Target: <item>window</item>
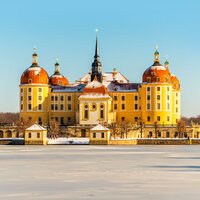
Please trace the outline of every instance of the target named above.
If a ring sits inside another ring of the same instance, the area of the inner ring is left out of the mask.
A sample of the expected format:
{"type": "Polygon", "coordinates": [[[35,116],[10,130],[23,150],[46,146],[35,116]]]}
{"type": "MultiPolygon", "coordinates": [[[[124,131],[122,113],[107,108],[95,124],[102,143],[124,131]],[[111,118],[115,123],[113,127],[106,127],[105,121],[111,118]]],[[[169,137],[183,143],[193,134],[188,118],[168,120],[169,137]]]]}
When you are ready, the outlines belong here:
{"type": "Polygon", "coordinates": [[[157,116],[157,121],[160,121],[160,116],[157,116]]]}
{"type": "Polygon", "coordinates": [[[135,95],[134,98],[136,102],[138,100],[138,96],[135,95]]]}
{"type": "Polygon", "coordinates": [[[68,104],[68,110],[71,110],[72,108],[71,104],[68,104]]]}
{"type": "Polygon", "coordinates": [[[55,101],[58,101],[58,96],[55,96],[55,101]]]}
{"type": "Polygon", "coordinates": [[[157,87],[157,91],[160,91],[160,87],[157,87]]]}
{"type": "Polygon", "coordinates": [[[42,92],[42,88],[38,88],[38,92],[42,92]]]}
{"type": "Polygon", "coordinates": [[[93,138],[96,138],[96,133],[93,133],[93,138]]]}
{"type": "Polygon", "coordinates": [[[68,123],[72,122],[71,121],[71,117],[68,117],[68,123]]]}
{"type": "Polygon", "coordinates": [[[147,87],[147,91],[149,92],[150,91],[150,87],[147,87]]]}
{"type": "Polygon", "coordinates": [[[32,79],[28,79],[28,83],[31,84],[32,83],[32,79]]]}
{"type": "Polygon", "coordinates": [[[21,104],[21,110],[23,110],[23,104],[21,104]]]}
{"type": "Polygon", "coordinates": [[[176,106],[176,113],[178,113],[178,108],[176,106]]]}
{"type": "Polygon", "coordinates": [[[31,133],[28,133],[28,138],[31,138],[31,133]]]}
{"type": "Polygon", "coordinates": [[[92,106],[92,110],[96,110],[96,104],[93,103],[92,106]]]}
{"type": "Polygon", "coordinates": [[[32,92],[32,88],[28,88],[28,92],[32,92]]]}
{"type": "Polygon", "coordinates": [[[134,107],[135,110],[138,110],[138,104],[135,104],[134,107]]]}
{"type": "Polygon", "coordinates": [[[150,95],[147,95],[147,100],[150,100],[150,95]]]}
{"type": "Polygon", "coordinates": [[[54,96],[51,96],[51,101],[54,101],[54,96]]]}
{"type": "Polygon", "coordinates": [[[125,100],[125,96],[123,96],[121,98],[123,102],[125,100]]]}
{"type": "Polygon", "coordinates": [[[29,117],[30,122],[32,119],[32,117],[29,117]]]}
{"type": "Polygon", "coordinates": [[[51,110],[54,110],[54,104],[51,104],[51,110]]]}
{"type": "Polygon", "coordinates": [[[160,78],[158,77],[156,77],[156,81],[159,82],[160,82],[160,78]]]}
{"type": "Polygon", "coordinates": [[[160,103],[157,103],[157,108],[159,111],[161,107],[160,103]]]}
{"type": "Polygon", "coordinates": [[[152,109],[150,108],[150,104],[148,102],[147,106],[147,110],[148,110],[152,109]]]}
{"type": "Polygon", "coordinates": [[[147,121],[150,121],[150,116],[147,116],[147,121]]]}
{"type": "Polygon", "coordinates": [[[88,105],[85,105],[84,108],[84,119],[88,119],[88,105]]]}
{"type": "Polygon", "coordinates": [[[42,96],[38,96],[38,100],[41,101],[42,101],[42,96]]]}
{"type": "Polygon", "coordinates": [[[40,133],[37,133],[37,138],[40,138],[40,133]]]}
{"type": "Polygon", "coordinates": [[[68,101],[71,101],[72,97],[71,99],[71,96],[68,96],[68,101]]]}
{"type": "Polygon", "coordinates": [[[125,121],[125,117],[120,118],[123,120],[121,121],[125,121]]]}
{"type": "Polygon", "coordinates": [[[58,122],[58,117],[55,117],[55,121],[58,122]]]}
{"type": "Polygon", "coordinates": [[[137,122],[138,121],[138,117],[134,117],[134,121],[137,122]]]}
{"type": "Polygon", "coordinates": [[[28,96],[28,100],[31,101],[32,100],[32,96],[28,96]]]}
{"type": "Polygon", "coordinates": [[[168,94],[167,96],[167,100],[170,100],[170,96],[168,94]]]}
{"type": "Polygon", "coordinates": [[[117,100],[117,96],[114,96],[113,99],[116,100],[117,100]]]}
{"type": "Polygon", "coordinates": [[[23,88],[21,88],[21,93],[23,93],[23,88]]]}
{"type": "Polygon", "coordinates": [[[170,121],[170,117],[168,115],[167,117],[167,121],[170,121]]]}
{"type": "Polygon", "coordinates": [[[171,109],[170,108],[170,104],[168,102],[167,104],[167,110],[171,109]]]}
{"type": "Polygon", "coordinates": [[[168,86],[167,89],[168,93],[170,89],[169,88],[168,86]]]}
{"type": "Polygon", "coordinates": [[[60,104],[60,110],[64,110],[64,104],[60,104]]]}
{"type": "Polygon", "coordinates": [[[117,104],[114,104],[114,110],[117,110],[117,104]]]}
{"type": "Polygon", "coordinates": [[[151,82],[151,77],[147,77],[147,81],[148,83],[151,82]]]}
{"type": "Polygon", "coordinates": [[[64,125],[64,117],[62,117],[60,118],[61,122],[61,125],[64,125]]]}
{"type": "Polygon", "coordinates": [[[28,110],[32,110],[32,104],[28,104],[28,110]]]}
{"type": "Polygon", "coordinates": [[[104,105],[101,105],[100,108],[100,118],[103,119],[104,117],[104,105]]]}
{"type": "Polygon", "coordinates": [[[178,100],[176,100],[176,106],[178,104],[178,100]]]}
{"type": "Polygon", "coordinates": [[[157,100],[160,100],[160,95],[157,95],[157,100]]]}
{"type": "Polygon", "coordinates": [[[21,101],[23,101],[23,96],[21,96],[21,101]]]}
{"type": "Polygon", "coordinates": [[[104,138],[104,132],[101,133],[101,138],[104,138]]]}
{"type": "Polygon", "coordinates": [[[58,110],[58,104],[55,104],[55,110],[58,110]]]}
{"type": "Polygon", "coordinates": [[[42,104],[38,104],[38,110],[42,110],[42,104]]]}
{"type": "Polygon", "coordinates": [[[42,118],[40,116],[38,119],[38,124],[41,125],[42,125],[42,118]]]}
{"type": "Polygon", "coordinates": [[[63,101],[64,101],[64,96],[60,96],[60,100],[63,101]]]}
{"type": "Polygon", "coordinates": [[[176,93],[176,97],[178,97],[178,93],[176,93]]]}
{"type": "Polygon", "coordinates": [[[122,110],[125,110],[125,104],[121,104],[122,108],[122,110]]]}

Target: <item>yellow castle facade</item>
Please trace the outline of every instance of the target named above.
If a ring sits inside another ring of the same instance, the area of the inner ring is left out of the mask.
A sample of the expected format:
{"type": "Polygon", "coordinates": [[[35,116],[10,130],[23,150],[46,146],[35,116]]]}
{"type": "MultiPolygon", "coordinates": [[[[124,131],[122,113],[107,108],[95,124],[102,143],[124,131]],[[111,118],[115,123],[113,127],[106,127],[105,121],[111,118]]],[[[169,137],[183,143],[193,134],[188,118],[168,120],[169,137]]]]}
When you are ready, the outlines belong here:
{"type": "Polygon", "coordinates": [[[100,123],[108,124],[126,122],[133,124],[154,125],[176,125],[180,117],[180,83],[176,76],[171,73],[169,67],[169,63],[167,60],[162,66],[160,63],[158,50],[155,51],[153,64],[144,71],[141,83],[132,83],[123,75],[115,69],[111,72],[103,72],[98,51],[98,38],[96,38],[96,43],[94,61],[89,72],[83,77],[74,83],[69,83],[66,77],[61,74],[59,64],[55,63],[55,72],[50,78],[45,69],[39,66],[38,61],[38,56],[35,51],[32,57],[32,65],[23,72],[20,82],[20,116],[21,120],[30,120],[44,126],[49,126],[52,119],[54,119],[62,126],[81,126],[83,130],[85,127],[92,127],[100,123]]]}

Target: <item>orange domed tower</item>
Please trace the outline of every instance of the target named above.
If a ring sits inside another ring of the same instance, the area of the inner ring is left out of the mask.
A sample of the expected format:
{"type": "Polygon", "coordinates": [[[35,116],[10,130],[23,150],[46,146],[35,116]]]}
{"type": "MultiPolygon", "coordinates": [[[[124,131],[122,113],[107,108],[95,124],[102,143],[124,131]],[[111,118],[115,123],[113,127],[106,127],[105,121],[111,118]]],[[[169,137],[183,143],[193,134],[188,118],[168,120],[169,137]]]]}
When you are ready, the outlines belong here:
{"type": "MultiPolygon", "coordinates": [[[[48,75],[46,71],[38,65],[38,55],[34,52],[32,56],[32,65],[24,71],[21,77],[21,79],[20,83],[23,84],[48,84],[48,75]]],[[[37,50],[33,50],[35,51],[37,50]]]]}
{"type": "Polygon", "coordinates": [[[58,62],[56,62],[55,65],[55,71],[53,75],[49,78],[49,83],[50,85],[59,86],[57,85],[61,86],[65,86],[69,84],[69,82],[67,78],[63,76],[60,72],[60,66],[58,62]]]}
{"type": "Polygon", "coordinates": [[[143,74],[143,84],[144,82],[151,83],[159,82],[162,83],[166,83],[170,82],[170,73],[168,67],[162,66],[160,63],[159,57],[159,53],[157,49],[156,52],[154,54],[154,61],[153,65],[146,69],[144,73],[143,74]]]}
{"type": "Polygon", "coordinates": [[[36,121],[39,125],[40,124],[48,125],[48,104],[49,88],[48,81],[49,83],[49,78],[47,73],[43,68],[38,65],[38,56],[35,48],[32,57],[32,65],[24,71],[22,75],[21,74],[20,85],[20,118],[23,120],[30,120],[35,123],[36,121]]]}
{"type": "Polygon", "coordinates": [[[175,124],[180,118],[180,87],[178,79],[170,73],[169,68],[169,63],[166,59],[164,66],[160,64],[159,53],[157,49],[154,55],[154,61],[153,65],[146,69],[143,74],[141,87],[139,89],[141,100],[141,121],[146,124],[151,124],[166,125],[175,124]]]}

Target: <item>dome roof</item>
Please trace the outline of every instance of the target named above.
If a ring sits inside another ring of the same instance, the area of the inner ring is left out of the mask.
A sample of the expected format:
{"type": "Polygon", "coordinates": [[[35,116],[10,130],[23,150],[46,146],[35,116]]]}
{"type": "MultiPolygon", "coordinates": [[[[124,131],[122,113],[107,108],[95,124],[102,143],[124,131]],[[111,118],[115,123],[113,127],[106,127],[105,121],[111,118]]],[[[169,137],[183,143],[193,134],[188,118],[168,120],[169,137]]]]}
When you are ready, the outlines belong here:
{"type": "Polygon", "coordinates": [[[54,85],[65,86],[69,84],[69,82],[67,78],[63,76],[60,72],[59,65],[57,62],[55,65],[55,71],[53,75],[49,78],[49,84],[54,85]]]}
{"type": "Polygon", "coordinates": [[[96,75],[94,79],[94,80],[85,86],[84,91],[83,89],[83,94],[89,94],[87,93],[93,94],[91,93],[96,94],[100,94],[104,95],[108,94],[108,91],[105,85],[104,85],[98,81],[96,75]]]}
{"type": "Polygon", "coordinates": [[[168,67],[162,66],[159,61],[159,53],[156,49],[156,51],[154,55],[155,59],[154,57],[154,64],[148,68],[147,68],[143,74],[143,82],[151,82],[149,83],[158,82],[162,83],[169,82],[170,82],[170,73],[168,67]]]}
{"type": "Polygon", "coordinates": [[[173,86],[172,85],[173,89],[175,89],[179,90],[180,88],[180,83],[178,79],[175,75],[171,74],[171,82],[173,86]]]}
{"type": "Polygon", "coordinates": [[[29,68],[25,70],[21,76],[21,78],[20,83],[23,84],[48,84],[48,75],[46,71],[38,65],[37,59],[38,57],[36,53],[35,52],[32,56],[32,64],[29,68]]]}

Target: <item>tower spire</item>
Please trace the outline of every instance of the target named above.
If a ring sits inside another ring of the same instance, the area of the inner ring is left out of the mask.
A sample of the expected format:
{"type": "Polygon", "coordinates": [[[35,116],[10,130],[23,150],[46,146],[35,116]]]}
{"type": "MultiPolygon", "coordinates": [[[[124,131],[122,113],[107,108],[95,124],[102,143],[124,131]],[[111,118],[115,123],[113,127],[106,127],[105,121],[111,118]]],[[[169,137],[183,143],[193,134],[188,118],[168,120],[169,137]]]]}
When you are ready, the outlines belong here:
{"type": "Polygon", "coordinates": [[[98,49],[98,29],[96,29],[96,38],[95,51],[94,60],[92,64],[91,71],[91,81],[93,81],[95,77],[96,76],[99,82],[102,82],[102,63],[101,65],[98,49]]]}
{"type": "Polygon", "coordinates": [[[96,43],[95,50],[95,54],[94,58],[97,59],[99,58],[98,45],[98,29],[96,29],[96,43]]]}

